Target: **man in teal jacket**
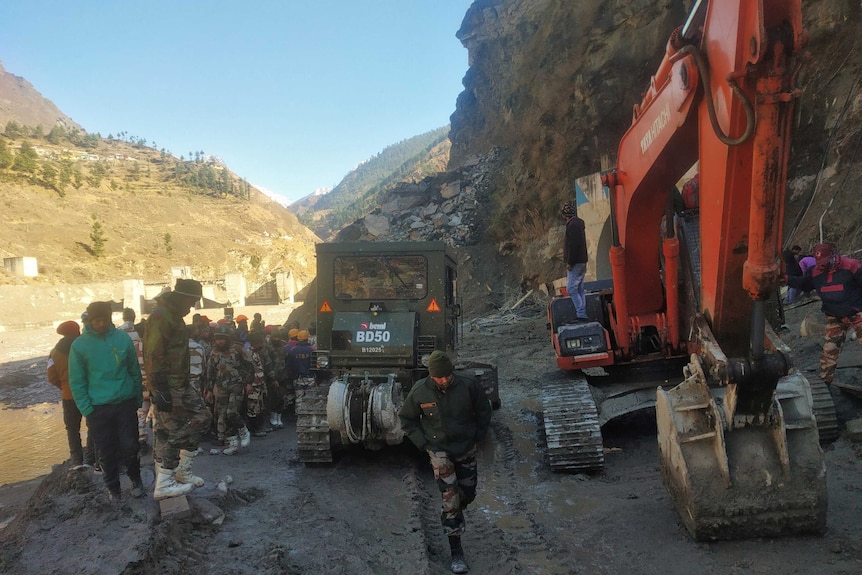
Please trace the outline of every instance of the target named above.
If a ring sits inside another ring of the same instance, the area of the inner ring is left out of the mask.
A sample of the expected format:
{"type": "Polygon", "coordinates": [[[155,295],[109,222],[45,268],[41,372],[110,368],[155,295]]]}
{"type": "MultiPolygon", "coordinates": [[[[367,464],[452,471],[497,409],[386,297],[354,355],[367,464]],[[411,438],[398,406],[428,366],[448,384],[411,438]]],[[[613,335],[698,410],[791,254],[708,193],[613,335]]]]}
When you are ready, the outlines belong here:
{"type": "Polygon", "coordinates": [[[440,350],[431,353],[429,364],[429,376],[415,383],[399,412],[402,428],[413,443],[420,449],[428,453],[437,483],[442,495],[442,524],[449,541],[452,558],[450,568],[455,573],[466,573],[468,569],[460,539],[465,527],[463,510],[475,499],[477,484],[476,443],[485,436],[490,422],[492,410],[483,388],[471,377],[454,373],[452,361],[440,350]]]}
{"type": "Polygon", "coordinates": [[[142,379],[136,349],[128,334],[115,328],[111,321],[111,302],[92,302],[87,309],[89,322],[82,335],[72,343],[69,358],[69,383],[76,406],[86,418],[89,431],[92,435],[101,457],[105,483],[112,500],[119,502],[121,492],[119,476],[120,463],[124,464],[132,484],[132,495],[139,498],[144,494],[138,453],[137,410],[142,404],[142,379]]]}

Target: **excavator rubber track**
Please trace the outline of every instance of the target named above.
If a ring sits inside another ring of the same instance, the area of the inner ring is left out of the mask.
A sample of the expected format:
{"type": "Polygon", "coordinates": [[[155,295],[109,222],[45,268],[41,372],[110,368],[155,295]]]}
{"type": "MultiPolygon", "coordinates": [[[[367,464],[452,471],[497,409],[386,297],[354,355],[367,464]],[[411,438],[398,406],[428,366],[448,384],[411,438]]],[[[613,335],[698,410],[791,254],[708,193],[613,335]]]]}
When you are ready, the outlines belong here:
{"type": "Polygon", "coordinates": [[[591,472],[601,470],[604,464],[604,456],[600,424],[596,406],[587,381],[582,372],[578,371],[543,383],[542,398],[545,431],[547,443],[547,457],[550,467],[555,471],[572,471],[591,472]]]}
{"type": "Polygon", "coordinates": [[[315,385],[306,387],[296,387],[296,427],[297,449],[300,461],[307,463],[329,463],[333,462],[330,435],[330,430],[327,418],[327,405],[329,385],[315,385]]]}

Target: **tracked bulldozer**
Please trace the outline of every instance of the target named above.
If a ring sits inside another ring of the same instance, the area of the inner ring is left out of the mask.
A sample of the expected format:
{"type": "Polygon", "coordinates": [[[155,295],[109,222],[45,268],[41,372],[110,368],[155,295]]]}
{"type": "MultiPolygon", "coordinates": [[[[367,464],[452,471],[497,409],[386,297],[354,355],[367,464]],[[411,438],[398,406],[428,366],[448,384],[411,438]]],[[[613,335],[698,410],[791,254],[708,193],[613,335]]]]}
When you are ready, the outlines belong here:
{"type": "Polygon", "coordinates": [[[297,438],[299,457],[305,463],[332,463],[334,450],[355,445],[374,450],[401,443],[404,437],[398,414],[401,404],[414,383],[427,375],[428,359],[434,350],[444,351],[454,361],[456,371],[475,378],[482,385],[493,408],[500,408],[497,371],[494,365],[465,361],[456,354],[463,327],[454,253],[442,242],[347,242],[317,244],[317,348],[312,357],[312,378],[296,381],[297,438]]]}
{"type": "Polygon", "coordinates": [[[770,303],[778,288],[787,165],[804,41],[800,0],[705,0],[695,2],[686,22],[669,37],[664,58],[639,104],[634,107],[632,125],[620,141],[615,166],[600,176],[610,198],[612,241],[609,256],[613,280],[590,285],[587,297],[589,321],[574,321],[572,300],[562,293],[548,304],[548,325],[559,367],[574,374],[573,381],[550,382],[543,392],[549,459],[557,470],[596,470],[603,465],[600,425],[621,413],[655,406],[662,477],[684,525],[695,539],[706,540],[819,532],[825,528],[827,504],[825,463],[820,443],[833,440],[838,431],[830,393],[821,382],[810,382],[793,366],[791,355],[769,325],[770,303]],[[603,368],[612,376],[653,363],[683,368],[675,383],[629,381],[604,391],[583,373],[586,368],[603,368]],[[698,205],[675,210],[672,190],[692,169],[699,172],[698,205]]]}

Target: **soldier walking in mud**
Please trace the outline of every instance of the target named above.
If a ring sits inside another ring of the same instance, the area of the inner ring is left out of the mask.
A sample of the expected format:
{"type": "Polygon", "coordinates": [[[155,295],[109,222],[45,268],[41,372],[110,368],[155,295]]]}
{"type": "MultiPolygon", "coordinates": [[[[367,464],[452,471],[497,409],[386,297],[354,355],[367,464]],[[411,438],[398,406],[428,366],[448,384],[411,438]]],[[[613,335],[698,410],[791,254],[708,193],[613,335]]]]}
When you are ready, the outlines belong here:
{"type": "Polygon", "coordinates": [[[477,486],[476,443],[484,437],[489,426],[492,412],[490,404],[483,389],[474,378],[454,373],[452,361],[440,350],[431,353],[429,364],[429,376],[416,382],[407,397],[399,413],[403,430],[418,448],[428,453],[442,497],[442,526],[450,544],[451,556],[450,567],[453,573],[465,573],[469,570],[461,543],[461,536],[465,529],[464,509],[475,499],[477,486]]]}
{"type": "Polygon", "coordinates": [[[154,438],[154,459],[156,470],[154,500],[183,495],[204,484],[204,480],[191,472],[192,459],[196,454],[200,438],[209,424],[210,416],[199,391],[190,382],[190,360],[187,328],[183,319],[202,295],[202,285],[194,280],[178,278],[174,289],[156,298],[159,304],[147,321],[144,339],[144,350],[152,403],[155,407],[154,438]]]}

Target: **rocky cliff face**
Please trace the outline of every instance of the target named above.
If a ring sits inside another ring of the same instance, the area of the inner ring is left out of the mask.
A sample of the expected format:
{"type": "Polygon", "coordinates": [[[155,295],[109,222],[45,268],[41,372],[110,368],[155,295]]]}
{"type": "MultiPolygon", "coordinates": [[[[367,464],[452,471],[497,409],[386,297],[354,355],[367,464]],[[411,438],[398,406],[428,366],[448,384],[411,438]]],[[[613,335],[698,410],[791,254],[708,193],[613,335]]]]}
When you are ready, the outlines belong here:
{"type": "MultiPolygon", "coordinates": [[[[572,183],[575,178],[602,169],[602,158],[613,158],[620,138],[631,123],[631,112],[656,69],[671,31],[683,22],[691,2],[680,0],[476,0],[467,12],[458,36],[468,50],[470,67],[452,119],[450,169],[499,147],[511,161],[500,167],[499,187],[491,192],[492,235],[500,241],[510,239],[524,246],[547,230],[535,224],[536,217],[554,228],[560,203],[573,195],[572,183]]],[[[836,241],[846,254],[862,248],[857,186],[860,174],[862,138],[862,92],[860,88],[862,8],[857,0],[824,0],[803,3],[805,24],[811,35],[808,49],[812,57],[801,80],[804,93],[800,103],[792,154],[785,227],[786,240],[807,247],[821,239],[817,223],[823,213],[825,238],[836,241]]],[[[537,267],[534,249],[522,249],[524,276],[552,276],[563,271],[559,260],[537,267]]]]}

